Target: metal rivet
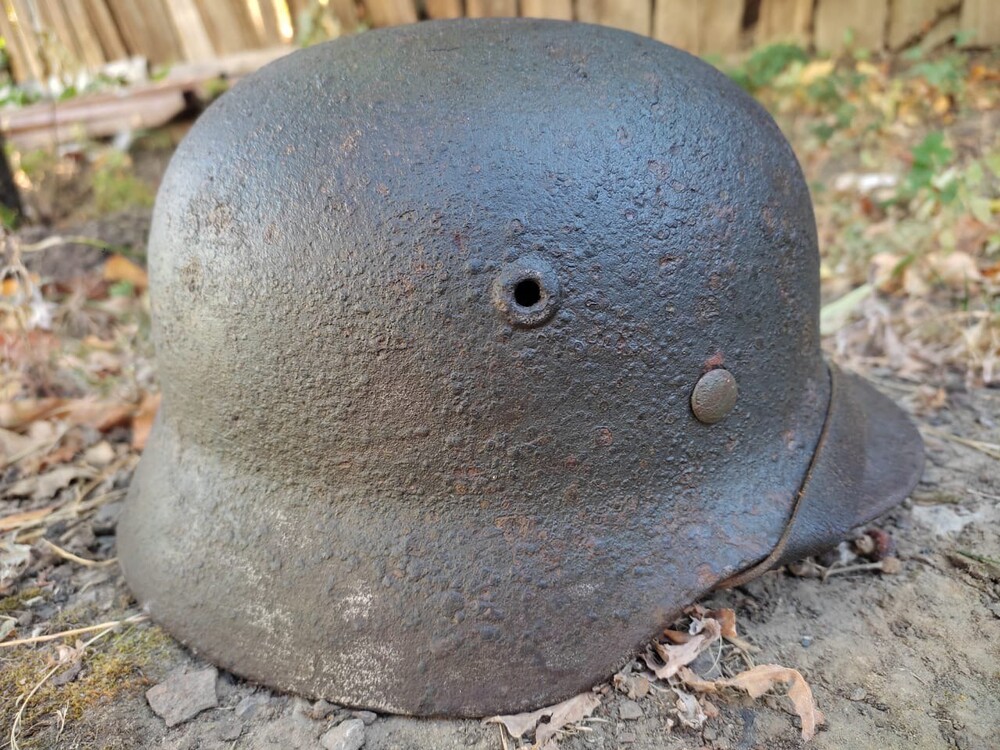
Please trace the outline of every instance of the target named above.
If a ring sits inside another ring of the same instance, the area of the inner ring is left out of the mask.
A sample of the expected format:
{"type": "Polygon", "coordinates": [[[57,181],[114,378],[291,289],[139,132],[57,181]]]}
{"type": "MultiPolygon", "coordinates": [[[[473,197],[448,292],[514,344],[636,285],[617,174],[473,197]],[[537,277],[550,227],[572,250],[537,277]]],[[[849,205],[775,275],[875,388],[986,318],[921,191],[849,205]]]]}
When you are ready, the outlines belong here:
{"type": "Polygon", "coordinates": [[[691,397],[691,404],[694,415],[700,421],[707,424],[717,423],[726,417],[735,405],[738,395],[738,389],[735,377],[727,370],[719,368],[711,370],[703,375],[696,384],[691,397]]]}

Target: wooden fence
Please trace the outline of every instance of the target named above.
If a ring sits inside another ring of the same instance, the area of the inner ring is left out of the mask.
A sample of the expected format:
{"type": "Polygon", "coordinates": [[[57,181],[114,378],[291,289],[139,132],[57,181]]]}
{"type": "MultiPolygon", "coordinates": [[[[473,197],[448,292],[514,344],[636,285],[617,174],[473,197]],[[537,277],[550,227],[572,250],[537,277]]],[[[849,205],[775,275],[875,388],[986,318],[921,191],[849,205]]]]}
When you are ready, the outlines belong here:
{"type": "Polygon", "coordinates": [[[648,35],[698,54],[727,54],[752,45],[788,40],[823,50],[838,50],[850,33],[856,45],[871,49],[899,49],[921,41],[935,45],[960,34],[964,44],[982,46],[1000,44],[1000,0],[1,0],[0,35],[4,38],[12,76],[18,81],[39,80],[80,69],[95,70],[110,62],[137,55],[156,65],[204,61],[240,52],[292,43],[316,27],[328,34],[349,33],[359,28],[409,23],[428,18],[521,16],[569,19],[610,25],[648,35]]]}

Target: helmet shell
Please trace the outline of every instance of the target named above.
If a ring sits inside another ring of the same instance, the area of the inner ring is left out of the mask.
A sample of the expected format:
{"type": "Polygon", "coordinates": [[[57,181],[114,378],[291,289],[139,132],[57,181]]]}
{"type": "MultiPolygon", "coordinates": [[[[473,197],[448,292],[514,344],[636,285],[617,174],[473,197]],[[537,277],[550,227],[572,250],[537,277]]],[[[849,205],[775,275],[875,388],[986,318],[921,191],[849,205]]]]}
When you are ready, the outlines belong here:
{"type": "MultiPolygon", "coordinates": [[[[174,155],[157,199],[149,246],[151,294],[163,405],[130,494],[121,530],[121,559],[134,592],[172,633],[224,667],[275,686],[350,705],[410,714],[478,715],[527,709],[562,699],[610,675],[679,610],[729,576],[765,558],[783,538],[831,412],[831,377],[818,349],[818,244],[808,190],[791,149],[767,113],[722,74],[690,55],[640,36],[606,28],[546,21],[482,20],[430,23],[366,33],[295,52],[240,82],[201,117],[174,155]],[[722,367],[739,386],[732,410],[710,424],[696,418],[690,398],[701,377],[722,367]]],[[[907,494],[912,468],[864,506],[869,516],[907,494]]],[[[851,506],[850,520],[794,542],[793,549],[834,542],[862,517],[851,506]]],[[[881,396],[876,407],[902,419],[881,396]]]]}

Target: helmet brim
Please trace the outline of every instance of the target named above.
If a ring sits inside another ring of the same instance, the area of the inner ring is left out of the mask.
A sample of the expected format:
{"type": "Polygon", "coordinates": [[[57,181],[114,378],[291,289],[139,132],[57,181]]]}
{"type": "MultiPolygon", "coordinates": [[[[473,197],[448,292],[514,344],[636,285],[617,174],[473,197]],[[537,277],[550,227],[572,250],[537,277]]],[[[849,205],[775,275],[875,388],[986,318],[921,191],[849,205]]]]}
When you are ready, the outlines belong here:
{"type": "Polygon", "coordinates": [[[800,495],[784,546],[775,564],[782,564],[825,551],[847,537],[853,528],[867,524],[904,500],[918,483],[924,467],[924,451],[921,436],[913,422],[897,405],[868,382],[831,365],[831,392],[828,416],[800,495]]]}

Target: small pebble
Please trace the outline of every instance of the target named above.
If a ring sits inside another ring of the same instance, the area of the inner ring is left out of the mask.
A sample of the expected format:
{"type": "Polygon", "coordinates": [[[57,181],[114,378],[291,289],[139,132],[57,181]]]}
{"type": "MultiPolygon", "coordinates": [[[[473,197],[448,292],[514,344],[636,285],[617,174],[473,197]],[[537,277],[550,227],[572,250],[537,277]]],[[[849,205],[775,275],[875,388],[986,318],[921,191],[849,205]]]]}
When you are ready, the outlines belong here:
{"type": "Polygon", "coordinates": [[[624,720],[637,720],[643,716],[643,712],[637,701],[625,700],[619,705],[619,717],[624,720]]]}
{"type": "Polygon", "coordinates": [[[320,699],[313,704],[307,713],[312,719],[318,720],[322,720],[327,718],[336,711],[337,711],[339,707],[326,701],[327,700],[320,699]]]}
{"type": "Polygon", "coordinates": [[[848,700],[855,701],[861,701],[865,699],[867,695],[865,689],[859,687],[854,689],[850,695],[848,700]]]}
{"type": "Polygon", "coordinates": [[[378,718],[376,713],[369,711],[359,710],[361,711],[353,711],[352,714],[356,719],[359,719],[367,726],[371,725],[378,718]]]}
{"type": "Polygon", "coordinates": [[[146,698],[152,710],[166,722],[167,727],[172,727],[187,721],[206,709],[216,707],[218,703],[216,691],[217,670],[213,667],[195,672],[175,674],[146,692],[146,698]]]}
{"type": "Polygon", "coordinates": [[[717,730],[711,727],[706,726],[703,730],[703,739],[708,742],[714,741],[718,736],[717,730]]]}
{"type": "Polygon", "coordinates": [[[266,695],[258,694],[254,694],[243,698],[237,705],[234,711],[235,715],[242,719],[248,719],[253,718],[259,714],[261,709],[269,704],[269,699],[266,695]]]}
{"type": "Polygon", "coordinates": [[[813,641],[813,636],[807,635],[802,637],[801,641],[801,645],[805,648],[809,648],[813,641]]]}
{"type": "Polygon", "coordinates": [[[618,735],[618,739],[621,744],[630,744],[635,742],[637,738],[634,732],[623,732],[618,735]]]}
{"type": "Polygon", "coordinates": [[[360,750],[365,742],[365,726],[363,721],[359,719],[350,719],[338,725],[324,734],[321,739],[321,745],[326,750],[360,750]]]}

